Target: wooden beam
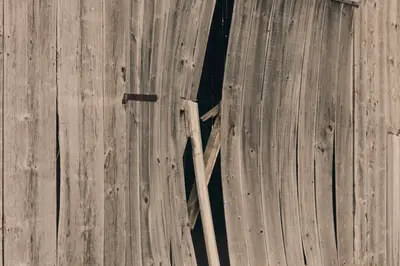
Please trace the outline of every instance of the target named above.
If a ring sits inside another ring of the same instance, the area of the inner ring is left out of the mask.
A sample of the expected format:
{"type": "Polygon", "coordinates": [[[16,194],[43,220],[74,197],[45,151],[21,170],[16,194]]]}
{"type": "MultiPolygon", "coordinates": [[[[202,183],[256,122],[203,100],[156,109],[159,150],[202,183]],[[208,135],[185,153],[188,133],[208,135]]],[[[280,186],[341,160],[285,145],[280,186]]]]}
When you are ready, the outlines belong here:
{"type": "MultiPolygon", "coordinates": [[[[204,153],[205,175],[207,179],[207,185],[209,183],[215,163],[219,153],[221,145],[220,141],[221,137],[221,123],[219,115],[214,123],[211,134],[209,139],[204,153]]],[[[188,206],[189,226],[193,229],[200,211],[200,209],[197,192],[196,185],[194,184],[191,191],[188,202],[188,206]]]]}
{"type": "Polygon", "coordinates": [[[190,101],[186,101],[185,107],[190,133],[195,174],[196,176],[196,183],[202,219],[203,231],[205,239],[208,261],[210,266],[220,266],[212,217],[209,197],[206,179],[202,143],[201,138],[199,116],[197,103],[190,101]]]}

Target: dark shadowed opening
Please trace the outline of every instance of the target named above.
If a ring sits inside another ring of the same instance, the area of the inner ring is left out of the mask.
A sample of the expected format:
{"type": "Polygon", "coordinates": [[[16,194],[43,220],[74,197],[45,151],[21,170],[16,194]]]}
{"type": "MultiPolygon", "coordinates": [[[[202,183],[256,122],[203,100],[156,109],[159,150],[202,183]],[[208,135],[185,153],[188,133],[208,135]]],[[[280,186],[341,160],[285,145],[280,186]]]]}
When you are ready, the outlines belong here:
{"type": "MultiPolygon", "coordinates": [[[[234,0],[217,0],[210,31],[198,95],[198,102],[200,115],[204,114],[221,101],[225,62],[227,51],[229,33],[233,9],[234,0]]],[[[217,242],[221,264],[223,266],[229,265],[227,241],[224,212],[222,189],[220,160],[219,155],[212,174],[210,182],[208,187],[217,242]]],[[[204,266],[208,265],[203,233],[202,230],[201,218],[200,216],[192,233],[196,256],[199,266],[204,266]]],[[[191,160],[192,150],[189,144],[186,148],[184,156],[185,176],[185,182],[187,197],[195,180],[194,179],[193,161],[191,160]]],[[[201,122],[201,128],[203,145],[203,149],[205,149],[211,130],[213,120],[211,119],[205,122],[201,122]]]]}

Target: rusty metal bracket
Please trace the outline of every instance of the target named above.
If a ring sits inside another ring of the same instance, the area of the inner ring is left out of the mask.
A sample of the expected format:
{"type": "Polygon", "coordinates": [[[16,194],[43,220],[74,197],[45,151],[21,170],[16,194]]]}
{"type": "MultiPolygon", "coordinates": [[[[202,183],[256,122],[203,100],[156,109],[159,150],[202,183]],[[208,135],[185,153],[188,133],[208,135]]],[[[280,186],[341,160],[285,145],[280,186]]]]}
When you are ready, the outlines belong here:
{"type": "Polygon", "coordinates": [[[126,104],[129,101],[136,101],[151,102],[155,102],[158,100],[158,96],[157,95],[153,95],[137,94],[124,93],[122,101],[122,104],[126,104]]]}
{"type": "Polygon", "coordinates": [[[345,5],[350,5],[357,8],[360,6],[360,1],[358,0],[332,0],[339,3],[347,4],[345,5]]]}

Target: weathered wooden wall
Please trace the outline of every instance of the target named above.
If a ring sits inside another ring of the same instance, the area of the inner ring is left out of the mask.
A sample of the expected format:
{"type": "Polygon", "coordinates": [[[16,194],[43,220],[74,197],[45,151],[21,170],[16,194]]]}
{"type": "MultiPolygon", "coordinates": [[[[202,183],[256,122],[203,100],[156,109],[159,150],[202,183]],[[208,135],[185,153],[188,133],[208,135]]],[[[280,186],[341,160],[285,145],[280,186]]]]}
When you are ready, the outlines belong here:
{"type": "Polygon", "coordinates": [[[222,100],[222,175],[231,265],[399,265],[398,178],[398,146],[397,135],[399,131],[398,116],[399,39],[398,22],[400,11],[396,1],[362,1],[359,9],[331,1],[270,1],[244,0],[235,3],[222,100]]]}
{"type": "Polygon", "coordinates": [[[197,265],[187,219],[187,210],[183,177],[181,131],[181,99],[196,100],[200,77],[215,0],[196,1],[84,0],[60,1],[0,0],[0,56],[1,162],[1,214],[4,218],[2,224],[0,265],[163,265],[197,265]],[[153,104],[137,102],[122,105],[122,97],[125,92],[153,93],[159,95],[159,101],[153,104]],[[57,163],[60,159],[60,195],[57,194],[57,163]],[[58,195],[60,199],[59,218],[56,205],[58,195]],[[61,148],[57,152],[57,139],[61,148]]]}
{"type": "MultiPolygon", "coordinates": [[[[196,100],[207,41],[215,0],[159,0],[0,0],[0,208],[2,233],[0,237],[0,265],[171,265],[197,265],[188,223],[182,163],[183,146],[182,99],[196,100]],[[158,103],[132,102],[124,106],[121,102],[124,92],[158,94],[158,103]],[[57,191],[57,160],[60,160],[60,195],[57,191]],[[57,213],[57,197],[61,199],[57,213]]],[[[222,175],[230,260],[232,265],[383,265],[396,266],[400,264],[400,217],[399,196],[400,120],[399,116],[400,36],[399,32],[400,6],[396,0],[362,0],[359,9],[328,0],[236,0],[227,56],[222,106],[222,175]]]]}

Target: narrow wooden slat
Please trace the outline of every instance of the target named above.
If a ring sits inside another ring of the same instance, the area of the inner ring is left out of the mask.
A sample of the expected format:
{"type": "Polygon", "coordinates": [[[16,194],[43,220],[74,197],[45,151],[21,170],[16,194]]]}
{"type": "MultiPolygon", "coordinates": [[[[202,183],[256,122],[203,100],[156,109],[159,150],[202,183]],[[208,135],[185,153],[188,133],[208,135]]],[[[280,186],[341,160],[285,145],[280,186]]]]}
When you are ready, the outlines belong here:
{"type": "Polygon", "coordinates": [[[56,265],[56,104],[56,0],[32,1],[24,1],[4,0],[4,6],[4,59],[4,121],[7,121],[3,133],[7,141],[4,145],[4,169],[4,206],[4,255],[3,259],[5,265],[56,265]]]}
{"type": "MultiPolygon", "coordinates": [[[[104,89],[103,85],[104,77],[104,30],[103,26],[104,0],[73,0],[71,1],[59,1],[58,36],[59,67],[58,72],[58,90],[61,170],[61,197],[60,220],[58,240],[58,265],[104,265],[104,191],[105,173],[104,169],[106,153],[104,149],[104,89]]],[[[120,105],[122,94],[117,101],[120,105]]]]}
{"type": "Polygon", "coordinates": [[[302,89],[300,95],[300,99],[298,125],[298,143],[297,147],[298,159],[298,182],[299,204],[300,216],[302,232],[303,250],[308,265],[313,266],[323,265],[317,219],[315,181],[315,169],[314,165],[315,155],[315,135],[317,108],[316,107],[318,96],[318,86],[320,71],[320,67],[323,47],[321,41],[325,26],[324,27],[327,10],[325,1],[318,1],[314,7],[314,12],[310,14],[309,35],[305,48],[305,60],[302,71],[302,89]]]}
{"type": "MultiPolygon", "coordinates": [[[[140,153],[140,143],[146,140],[142,139],[141,130],[142,126],[141,119],[141,105],[134,103],[128,103],[127,125],[128,139],[128,157],[129,155],[128,174],[126,204],[127,232],[126,261],[126,265],[133,265],[142,266],[141,225],[141,193],[140,182],[141,164],[145,158],[145,155],[140,153]]],[[[130,47],[130,66],[127,71],[130,83],[130,87],[126,89],[129,93],[140,93],[141,83],[141,53],[143,29],[143,0],[136,1],[130,1],[130,31],[129,35],[130,47]]]]}
{"type": "Polygon", "coordinates": [[[3,197],[4,189],[3,191],[4,177],[3,175],[4,171],[4,159],[3,155],[4,149],[4,141],[3,137],[4,127],[4,107],[3,109],[4,103],[3,99],[4,91],[4,0],[0,0],[0,144],[0,150],[1,148],[0,155],[0,216],[2,220],[0,224],[0,265],[4,266],[3,265],[3,239],[4,233],[3,235],[4,230],[3,225],[3,212],[4,204],[3,197]]]}
{"type": "Polygon", "coordinates": [[[187,101],[185,111],[186,111],[190,132],[190,136],[193,153],[193,159],[196,178],[196,186],[197,188],[199,201],[203,227],[203,234],[204,234],[207,252],[208,262],[210,266],[218,266],[220,265],[218,252],[216,243],[215,234],[212,217],[205,172],[204,160],[200,129],[199,114],[197,104],[196,102],[187,101]]]}
{"type": "Polygon", "coordinates": [[[336,122],[336,115],[335,111],[338,106],[337,102],[338,74],[339,67],[338,60],[340,50],[341,6],[336,3],[330,1],[326,3],[326,14],[323,34],[321,39],[322,45],[322,50],[321,61],[319,70],[321,74],[318,84],[318,92],[315,135],[315,176],[316,204],[318,231],[322,256],[322,265],[337,265],[338,261],[336,243],[337,235],[336,237],[334,214],[336,211],[334,204],[334,197],[335,185],[333,176],[334,170],[335,133],[337,129],[336,122]]]}
{"type": "Polygon", "coordinates": [[[126,239],[126,225],[127,219],[125,202],[126,204],[127,180],[127,129],[125,109],[120,100],[129,87],[129,81],[130,63],[128,59],[130,27],[130,0],[111,0],[104,2],[104,63],[105,67],[104,76],[104,133],[104,196],[104,265],[125,265],[126,239]]]}
{"type": "Polygon", "coordinates": [[[354,59],[355,70],[354,83],[354,121],[355,125],[354,146],[354,157],[355,177],[354,188],[355,192],[354,245],[354,264],[359,265],[371,264],[376,265],[387,265],[386,238],[386,186],[386,147],[387,123],[385,113],[388,103],[386,97],[389,89],[388,84],[388,67],[391,63],[387,53],[388,44],[396,39],[387,33],[388,25],[393,28],[392,21],[387,21],[389,8],[394,1],[379,2],[367,1],[361,5],[355,16],[354,59]]]}
{"type": "Polygon", "coordinates": [[[387,232],[388,236],[387,245],[388,266],[394,266],[400,264],[400,226],[399,222],[400,218],[400,204],[399,206],[400,199],[400,137],[392,134],[388,134],[387,137],[387,216],[387,232]]]}
{"type": "Polygon", "coordinates": [[[209,119],[218,115],[220,111],[220,103],[219,103],[215,106],[209,111],[202,116],[201,117],[200,119],[203,121],[207,121],[209,119]]]}
{"type": "MultiPolygon", "coordinates": [[[[216,121],[214,122],[210,136],[205,149],[204,156],[205,174],[207,186],[208,185],[220,150],[221,142],[221,130],[220,117],[217,117],[216,121]]],[[[200,210],[196,185],[194,184],[191,190],[188,201],[188,205],[189,227],[194,229],[200,210]]]]}
{"type": "Polygon", "coordinates": [[[353,31],[353,15],[354,10],[351,6],[343,5],[341,10],[340,23],[340,32],[338,60],[337,92],[336,101],[336,114],[335,145],[334,149],[335,157],[335,192],[336,208],[335,212],[336,216],[336,237],[339,265],[353,265],[354,243],[354,222],[353,207],[354,201],[353,184],[354,180],[353,176],[354,170],[353,164],[354,160],[353,149],[354,118],[353,105],[353,39],[351,35],[353,31]]]}

